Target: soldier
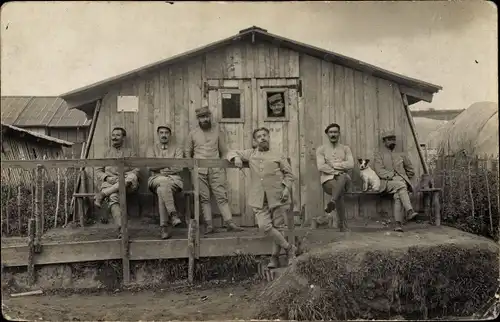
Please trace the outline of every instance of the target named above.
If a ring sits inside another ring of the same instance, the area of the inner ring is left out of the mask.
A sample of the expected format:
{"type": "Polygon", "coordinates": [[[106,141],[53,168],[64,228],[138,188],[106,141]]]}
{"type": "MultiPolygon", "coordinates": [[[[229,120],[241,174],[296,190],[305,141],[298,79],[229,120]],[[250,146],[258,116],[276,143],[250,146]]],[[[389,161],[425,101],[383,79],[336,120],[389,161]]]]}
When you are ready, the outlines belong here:
{"type": "Polygon", "coordinates": [[[336,209],[339,217],[339,227],[342,232],[346,227],[346,221],[344,199],[344,193],[349,190],[351,179],[347,171],[352,170],[354,166],[354,162],[351,150],[348,146],[339,143],[340,131],[340,127],[337,123],[332,123],[325,128],[324,132],[328,137],[330,142],[319,147],[316,152],[316,156],[317,166],[320,173],[320,181],[325,192],[331,196],[331,200],[328,203],[325,212],[330,213],[336,209]]]}
{"type": "MultiPolygon", "coordinates": [[[[181,223],[176,210],[174,202],[174,194],[183,189],[183,183],[180,175],[183,169],[182,167],[149,167],[150,175],[148,182],[148,187],[158,197],[158,203],[160,219],[161,235],[161,239],[167,239],[171,237],[170,226],[167,225],[170,218],[171,225],[175,227],[181,223]]],[[[156,128],[160,143],[148,149],[147,158],[183,158],[183,151],[171,142],[171,127],[168,125],[161,125],[156,128]]]]}
{"type": "MultiPolygon", "coordinates": [[[[118,225],[119,239],[121,236],[120,232],[121,222],[121,210],[119,200],[119,171],[117,166],[107,166],[105,167],[97,167],[96,172],[97,180],[101,181],[101,186],[100,191],[95,197],[95,205],[100,208],[102,201],[106,198],[108,198],[108,205],[115,223],[118,225]]],[[[111,140],[112,146],[104,153],[104,158],[112,158],[135,157],[136,155],[132,150],[123,146],[126,135],[126,130],[121,127],[116,127],[112,129],[111,140]]],[[[127,194],[136,191],[138,187],[139,168],[133,168],[125,167],[125,180],[127,194]]]]}
{"type": "Polygon", "coordinates": [[[389,194],[393,194],[394,202],[394,215],[396,223],[395,231],[403,231],[402,227],[404,218],[401,213],[401,205],[405,209],[408,222],[418,215],[413,209],[409,195],[409,191],[413,191],[412,185],[410,180],[415,174],[411,162],[406,153],[393,152],[396,145],[396,137],[395,132],[391,130],[386,132],[381,136],[385,147],[383,151],[375,154],[374,161],[374,169],[381,180],[380,192],[384,192],[389,194]]]}
{"type": "MultiPolygon", "coordinates": [[[[206,226],[205,234],[210,234],[216,231],[213,226],[210,198],[210,190],[215,197],[222,216],[228,228],[228,231],[242,231],[243,229],[237,226],[232,219],[232,214],[228,203],[226,174],[224,169],[216,168],[199,168],[199,196],[206,226]]],[[[195,110],[199,125],[189,133],[186,141],[184,154],[186,158],[207,159],[218,159],[225,156],[227,149],[225,141],[224,134],[220,132],[218,125],[213,125],[211,121],[211,113],[208,107],[202,107],[195,110]]]]}
{"type": "Polygon", "coordinates": [[[271,259],[268,265],[269,268],[275,268],[279,266],[279,255],[282,247],[287,252],[289,263],[296,257],[297,248],[292,244],[288,243],[282,233],[276,229],[284,226],[286,215],[291,205],[291,190],[292,184],[295,179],[288,161],[282,154],[269,151],[269,130],[266,128],[260,128],[253,131],[253,137],[257,144],[257,148],[240,151],[230,151],[227,156],[227,159],[241,169],[243,160],[249,162],[251,177],[251,183],[248,200],[249,206],[252,207],[260,230],[265,234],[273,237],[273,246],[271,259]]]}
{"type": "Polygon", "coordinates": [[[277,93],[270,96],[269,95],[268,101],[269,109],[268,113],[271,112],[268,116],[275,117],[284,117],[285,115],[285,104],[281,93],[277,93]]]}

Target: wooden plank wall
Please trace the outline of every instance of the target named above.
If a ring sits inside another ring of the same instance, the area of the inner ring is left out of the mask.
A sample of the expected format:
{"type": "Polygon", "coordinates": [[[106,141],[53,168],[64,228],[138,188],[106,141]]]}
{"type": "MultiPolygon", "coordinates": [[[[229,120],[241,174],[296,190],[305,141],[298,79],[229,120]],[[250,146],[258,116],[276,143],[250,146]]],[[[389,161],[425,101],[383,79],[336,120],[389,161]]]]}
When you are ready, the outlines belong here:
{"type": "Polygon", "coordinates": [[[64,156],[68,158],[79,158],[81,154],[81,150],[84,142],[86,141],[89,131],[89,127],[66,127],[62,128],[49,128],[49,135],[53,137],[65,140],[75,144],[71,147],[67,148],[63,148],[64,156]]]}
{"type": "MultiPolygon", "coordinates": [[[[305,116],[300,126],[306,129],[305,133],[303,149],[305,156],[301,170],[306,192],[302,198],[302,204],[306,206],[306,211],[310,211],[314,214],[322,213],[329,196],[323,193],[320,185],[315,156],[317,146],[329,142],[323,130],[330,123],[338,123],[341,128],[341,135],[340,142],[347,145],[351,148],[355,162],[355,167],[353,171],[353,180],[354,190],[361,190],[361,183],[357,158],[366,158],[373,160],[374,153],[382,147],[380,136],[381,130],[394,129],[398,137],[397,146],[398,151],[407,150],[416,169],[416,178],[420,177],[422,171],[414,141],[404,109],[400,92],[396,84],[306,55],[300,55],[300,74],[303,84],[303,106],[305,110],[300,114],[305,116]],[[307,175],[303,176],[304,170],[307,175]]],[[[368,217],[375,215],[373,210],[377,208],[377,201],[368,199],[347,200],[347,218],[368,217]]],[[[390,211],[390,204],[383,207],[382,211],[390,211]]]]}
{"type": "MultiPolygon", "coordinates": [[[[171,123],[175,143],[182,146],[188,133],[197,123],[195,116],[195,110],[203,105],[204,100],[208,101],[203,92],[203,82],[212,79],[249,79],[242,87],[249,87],[244,91],[250,91],[250,78],[299,78],[298,53],[285,49],[262,43],[254,44],[242,42],[216,50],[133,80],[115,87],[104,97],[89,157],[99,158],[110,145],[109,136],[111,129],[115,126],[124,126],[128,132],[126,144],[134,149],[139,156],[146,156],[147,147],[157,141],[155,130],[159,124],[171,123]],[[139,113],[117,113],[117,95],[133,95],[139,97],[139,113]]],[[[251,145],[251,137],[247,132],[259,124],[257,113],[258,104],[253,102],[257,97],[251,92],[249,108],[246,112],[250,123],[237,130],[237,142],[243,141],[251,145]]],[[[236,189],[240,192],[232,197],[230,202],[233,212],[244,209],[245,213],[249,211],[246,202],[245,189],[236,189]]],[[[141,192],[147,192],[147,172],[141,171],[141,192]]],[[[242,175],[231,173],[230,185],[238,186],[242,175]]],[[[243,225],[254,225],[253,215],[245,219],[243,225]]],[[[87,172],[93,183],[93,169],[86,169],[87,172]]],[[[297,96],[296,91],[291,91],[291,95],[297,96]]],[[[219,213],[218,208],[214,207],[214,213],[219,213]]],[[[292,161],[298,170],[298,162],[292,161]]],[[[291,147],[294,154],[297,147],[291,147]]],[[[242,180],[248,183],[248,178],[242,180]]]]}
{"type": "MultiPolygon", "coordinates": [[[[292,166],[300,177],[294,189],[295,212],[304,208],[315,213],[323,212],[324,196],[320,185],[315,156],[316,148],[327,141],[323,131],[327,123],[336,122],[341,126],[341,141],[351,147],[355,160],[359,157],[373,159],[374,152],[378,150],[381,144],[379,129],[395,128],[398,138],[398,148],[409,151],[419,176],[421,171],[416,150],[403,107],[402,99],[396,84],[306,55],[264,43],[253,44],[242,42],[213,51],[119,85],[111,89],[103,100],[89,157],[99,158],[110,145],[109,136],[112,126],[124,126],[128,132],[126,144],[134,149],[139,156],[146,156],[147,147],[157,141],[155,130],[159,124],[171,123],[174,135],[174,142],[182,146],[189,131],[197,125],[194,111],[210,98],[204,94],[203,81],[219,79],[239,79],[239,86],[245,90],[245,124],[236,130],[235,142],[244,142],[243,148],[250,144],[249,130],[264,125],[273,129],[273,143],[291,158],[292,166]],[[288,107],[291,111],[290,122],[266,124],[261,113],[262,94],[259,89],[262,84],[274,85],[296,82],[298,77],[302,80],[303,94],[300,98],[295,90],[289,90],[290,101],[297,102],[288,107]],[[134,95],[139,97],[139,111],[135,113],[117,113],[117,95],[134,95]]],[[[374,201],[359,203],[355,199],[348,204],[348,217],[367,216],[373,213],[374,201]]],[[[240,189],[237,196],[232,188],[231,207],[234,212],[241,211],[249,212],[248,207],[244,206],[245,189],[240,189]]],[[[240,173],[229,175],[236,185],[248,184],[248,179],[242,179],[240,173]]],[[[146,192],[147,173],[143,171],[141,177],[141,191],[146,192]]],[[[253,215],[240,219],[244,225],[254,225],[253,215]]],[[[355,187],[360,185],[359,171],[356,166],[353,177],[355,187]]],[[[87,168],[87,172],[93,179],[93,170],[87,168]]],[[[214,214],[219,212],[214,206],[214,214]]]]}

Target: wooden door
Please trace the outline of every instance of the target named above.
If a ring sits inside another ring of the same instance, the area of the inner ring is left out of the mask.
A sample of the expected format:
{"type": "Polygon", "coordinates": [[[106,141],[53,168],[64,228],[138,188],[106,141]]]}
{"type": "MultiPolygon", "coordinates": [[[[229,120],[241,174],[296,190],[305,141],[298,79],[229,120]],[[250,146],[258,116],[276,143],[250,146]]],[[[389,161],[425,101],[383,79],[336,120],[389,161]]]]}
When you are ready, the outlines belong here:
{"type": "MultiPolygon", "coordinates": [[[[235,149],[239,150],[252,148],[252,99],[251,80],[208,79],[207,81],[209,88],[208,103],[213,116],[213,120],[218,122],[225,136],[228,149],[235,149]]],[[[236,223],[245,226],[254,226],[255,222],[253,213],[247,204],[246,195],[246,191],[250,183],[250,177],[249,170],[227,169],[228,189],[228,195],[230,207],[236,223]]],[[[218,213],[218,209],[215,207],[214,211],[218,213]]]]}
{"type": "Polygon", "coordinates": [[[298,79],[295,78],[291,79],[256,79],[257,103],[257,122],[256,127],[267,127],[270,131],[270,149],[278,151],[284,154],[290,161],[293,172],[296,177],[292,190],[293,198],[293,208],[294,212],[300,212],[300,176],[299,172],[300,166],[300,146],[298,98],[298,79]],[[274,110],[273,105],[278,101],[284,101],[284,110],[274,110]]]}

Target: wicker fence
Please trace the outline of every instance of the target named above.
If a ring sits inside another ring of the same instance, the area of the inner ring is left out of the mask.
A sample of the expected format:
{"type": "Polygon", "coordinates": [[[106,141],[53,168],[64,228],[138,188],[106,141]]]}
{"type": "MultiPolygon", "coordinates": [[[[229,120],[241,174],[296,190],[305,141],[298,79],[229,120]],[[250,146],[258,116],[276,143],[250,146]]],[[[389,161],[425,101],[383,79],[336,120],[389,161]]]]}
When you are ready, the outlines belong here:
{"type": "Polygon", "coordinates": [[[465,231],[484,236],[498,241],[499,235],[499,207],[500,203],[499,192],[499,158],[486,158],[472,157],[459,154],[454,156],[437,155],[429,161],[431,174],[437,187],[442,188],[443,211],[442,215],[443,223],[465,231]]]}

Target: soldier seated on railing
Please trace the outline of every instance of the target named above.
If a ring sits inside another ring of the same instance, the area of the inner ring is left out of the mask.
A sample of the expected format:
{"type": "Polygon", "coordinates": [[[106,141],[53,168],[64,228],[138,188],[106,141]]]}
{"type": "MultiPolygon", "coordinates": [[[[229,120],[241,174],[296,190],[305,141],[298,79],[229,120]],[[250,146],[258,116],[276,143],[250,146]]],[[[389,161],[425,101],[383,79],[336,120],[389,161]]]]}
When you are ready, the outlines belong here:
{"type": "MultiPolygon", "coordinates": [[[[148,187],[158,197],[158,203],[160,219],[161,235],[161,239],[167,239],[171,237],[171,232],[168,224],[169,218],[171,223],[174,227],[181,223],[176,210],[174,200],[174,194],[183,189],[183,182],[181,177],[182,167],[148,167],[150,174],[148,181],[148,187]]],[[[160,143],[155,145],[148,150],[147,158],[183,158],[183,150],[171,142],[171,125],[161,125],[156,128],[160,143]]]]}
{"type": "MultiPolygon", "coordinates": [[[[120,230],[121,224],[121,212],[119,196],[119,169],[115,166],[96,167],[96,178],[101,182],[100,191],[95,197],[95,205],[100,208],[102,201],[107,198],[108,200],[108,205],[115,223],[118,227],[118,237],[121,238],[120,230]]],[[[136,154],[129,148],[123,146],[124,140],[126,136],[126,129],[119,127],[114,127],[111,134],[112,147],[107,150],[104,155],[104,158],[113,158],[136,157],[136,154]]],[[[133,192],[137,190],[139,186],[138,180],[139,174],[139,168],[135,168],[125,167],[125,181],[127,193],[133,192]]]]}

